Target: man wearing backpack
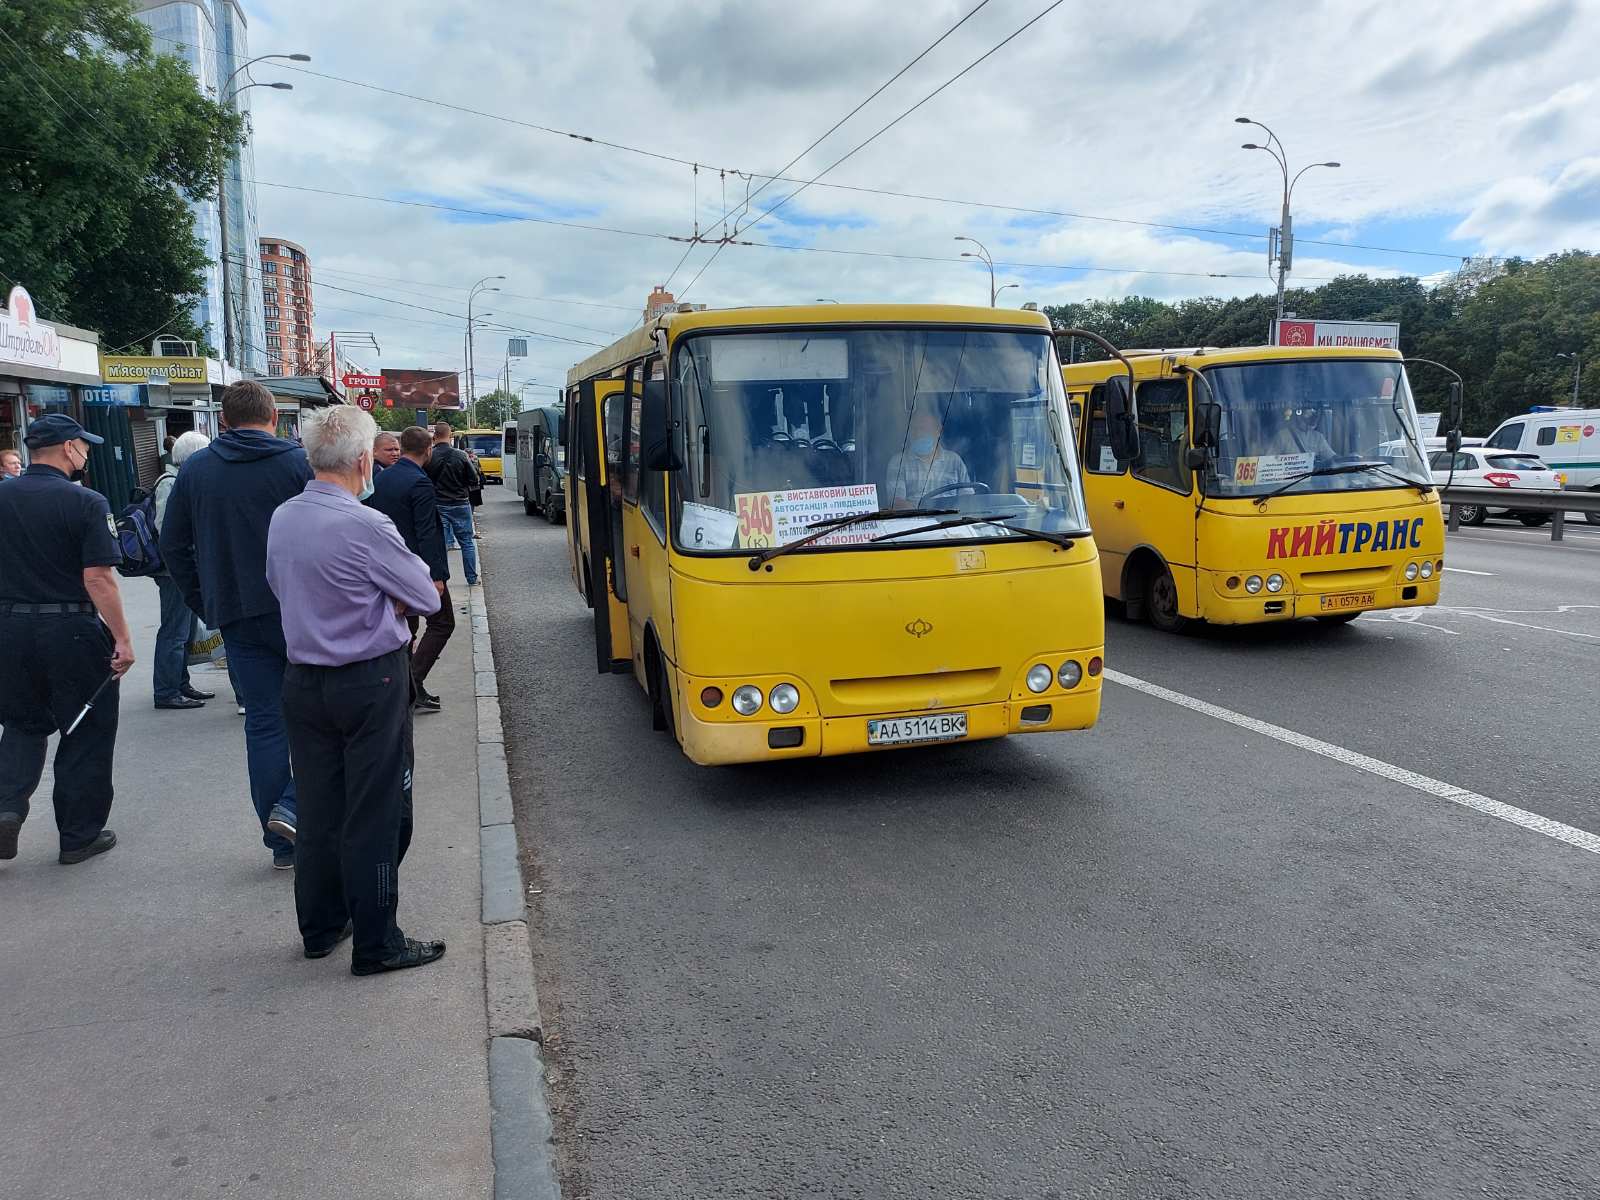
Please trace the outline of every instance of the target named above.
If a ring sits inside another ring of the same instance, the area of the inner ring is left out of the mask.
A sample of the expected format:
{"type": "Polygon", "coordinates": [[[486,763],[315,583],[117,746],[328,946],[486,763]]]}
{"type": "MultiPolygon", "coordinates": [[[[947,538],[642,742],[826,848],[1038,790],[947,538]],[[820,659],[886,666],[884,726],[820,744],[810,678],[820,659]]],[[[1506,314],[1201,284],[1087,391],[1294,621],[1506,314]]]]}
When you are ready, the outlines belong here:
{"type": "Polygon", "coordinates": [[[243,380],[225,388],[220,402],[226,430],[212,443],[192,454],[181,469],[164,508],[159,551],[189,607],[220,632],[245,706],[245,738],[252,801],[276,869],[289,870],[294,866],[293,840],[297,832],[296,796],[282,711],[282,691],[287,655],[279,605],[266,580],[267,535],[272,514],[283,501],[299,494],[313,475],[303,448],[276,435],[277,417],[273,395],[257,381],[243,380]]]}
{"type": "MultiPolygon", "coordinates": [[[[199,619],[185,602],[183,592],[164,565],[153,577],[160,592],[160,624],[156,637],[153,663],[154,706],[158,709],[196,709],[216,694],[192,687],[187,664],[188,644],[196,639],[200,624],[199,619]]],[[[175,439],[169,449],[170,461],[153,487],[154,529],[159,536],[170,496],[181,466],[192,454],[208,445],[209,439],[197,431],[188,431],[175,439]]]]}

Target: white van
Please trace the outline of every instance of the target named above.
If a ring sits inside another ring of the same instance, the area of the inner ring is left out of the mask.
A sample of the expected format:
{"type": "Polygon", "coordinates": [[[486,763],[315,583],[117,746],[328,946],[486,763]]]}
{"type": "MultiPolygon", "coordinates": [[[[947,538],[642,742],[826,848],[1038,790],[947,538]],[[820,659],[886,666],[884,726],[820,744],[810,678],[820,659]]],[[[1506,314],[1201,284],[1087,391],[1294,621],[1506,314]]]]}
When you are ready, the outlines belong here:
{"type": "MultiPolygon", "coordinates": [[[[1534,411],[1503,421],[1485,441],[1487,447],[1536,455],[1549,467],[1564,476],[1566,488],[1600,492],[1600,409],[1555,409],[1546,411],[1534,411]]],[[[1585,514],[1590,523],[1600,524],[1600,513],[1585,514]]]]}

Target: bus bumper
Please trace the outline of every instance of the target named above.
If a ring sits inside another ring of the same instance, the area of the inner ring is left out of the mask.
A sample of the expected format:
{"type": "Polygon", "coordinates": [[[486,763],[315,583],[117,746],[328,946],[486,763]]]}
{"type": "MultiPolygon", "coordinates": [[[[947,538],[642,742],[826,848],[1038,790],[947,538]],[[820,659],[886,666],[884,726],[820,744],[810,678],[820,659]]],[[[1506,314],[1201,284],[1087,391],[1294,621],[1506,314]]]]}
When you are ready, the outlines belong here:
{"type": "Polygon", "coordinates": [[[1068,694],[1056,691],[1027,702],[1007,701],[970,705],[915,714],[891,713],[762,720],[704,721],[682,706],[676,716],[685,755],[698,765],[720,765],[790,758],[830,756],[994,739],[1012,734],[1080,730],[1092,727],[1098,719],[1101,700],[1100,680],[1094,677],[1068,694]],[[867,740],[869,720],[957,711],[967,713],[967,735],[957,740],[872,746],[867,740]]]}
{"type": "Polygon", "coordinates": [[[1200,571],[1203,606],[1200,616],[1206,621],[1217,624],[1249,624],[1309,617],[1334,616],[1343,613],[1436,605],[1440,595],[1440,576],[1408,583],[1403,582],[1330,593],[1292,591],[1293,583],[1275,595],[1262,592],[1250,596],[1226,591],[1223,579],[1241,574],[1200,571]]]}

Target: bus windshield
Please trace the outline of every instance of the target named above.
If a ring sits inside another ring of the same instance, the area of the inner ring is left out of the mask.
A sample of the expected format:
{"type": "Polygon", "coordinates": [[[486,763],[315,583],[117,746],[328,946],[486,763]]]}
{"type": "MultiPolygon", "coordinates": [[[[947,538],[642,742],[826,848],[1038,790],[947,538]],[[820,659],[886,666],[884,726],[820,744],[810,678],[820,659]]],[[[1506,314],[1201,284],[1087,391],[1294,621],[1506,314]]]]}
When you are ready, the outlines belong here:
{"type": "Polygon", "coordinates": [[[1275,493],[1298,494],[1404,486],[1403,480],[1427,487],[1432,481],[1421,448],[1414,405],[1402,364],[1394,361],[1349,360],[1285,361],[1208,368],[1204,374],[1222,411],[1219,445],[1207,479],[1208,495],[1250,497],[1275,493]]]}
{"type": "Polygon", "coordinates": [[[480,457],[496,457],[502,454],[502,437],[498,434],[470,434],[463,437],[464,447],[480,457]]]}
{"type": "Polygon", "coordinates": [[[704,333],[684,339],[674,357],[673,376],[680,414],[678,455],[686,468],[675,477],[673,527],[676,544],[684,550],[714,553],[781,546],[812,534],[814,523],[878,512],[880,519],[850,524],[807,545],[801,552],[840,546],[888,549],[940,541],[1023,537],[995,521],[1052,533],[1083,533],[1087,528],[1066,407],[1054,348],[1046,332],[926,327],[704,333]],[[939,518],[951,518],[943,529],[927,528],[939,518]]]}

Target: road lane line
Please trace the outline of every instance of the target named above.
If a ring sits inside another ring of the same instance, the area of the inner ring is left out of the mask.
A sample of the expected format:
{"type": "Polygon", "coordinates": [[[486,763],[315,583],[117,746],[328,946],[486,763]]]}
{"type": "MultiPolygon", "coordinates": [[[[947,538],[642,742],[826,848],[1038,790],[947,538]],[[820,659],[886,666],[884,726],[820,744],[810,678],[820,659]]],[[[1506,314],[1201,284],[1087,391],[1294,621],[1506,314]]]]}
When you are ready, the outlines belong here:
{"type": "Polygon", "coordinates": [[[1593,853],[1600,854],[1599,836],[1360,753],[1298,732],[1254,718],[1108,668],[1103,678],[1126,687],[1386,779],[1593,853]]]}
{"type": "Polygon", "coordinates": [[[1442,569],[1447,572],[1486,577],[1495,577],[1495,573],[1446,566],[1442,569]]]}

